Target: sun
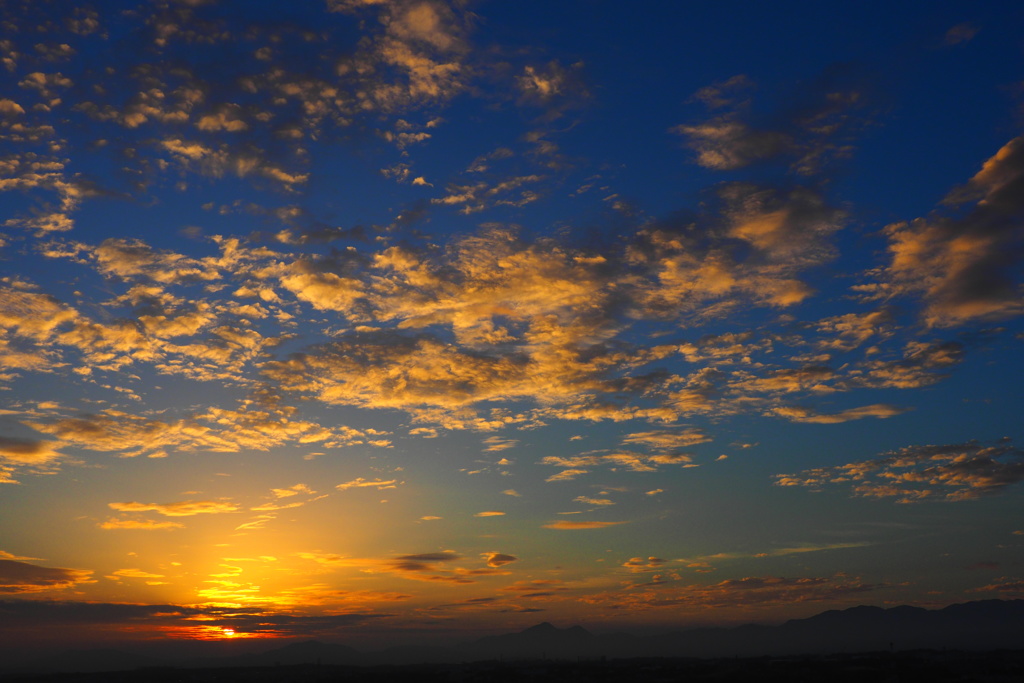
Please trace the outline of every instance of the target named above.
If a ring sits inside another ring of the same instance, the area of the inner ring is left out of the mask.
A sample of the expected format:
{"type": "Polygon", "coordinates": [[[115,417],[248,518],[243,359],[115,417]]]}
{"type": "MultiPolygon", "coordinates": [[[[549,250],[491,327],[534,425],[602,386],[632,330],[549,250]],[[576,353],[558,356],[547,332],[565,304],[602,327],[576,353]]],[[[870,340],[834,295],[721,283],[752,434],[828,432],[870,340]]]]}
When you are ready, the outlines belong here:
{"type": "Polygon", "coordinates": [[[189,627],[187,627],[187,634],[181,634],[185,637],[196,640],[221,640],[260,637],[259,635],[250,633],[245,631],[238,631],[234,627],[209,624],[203,624],[189,627]]]}

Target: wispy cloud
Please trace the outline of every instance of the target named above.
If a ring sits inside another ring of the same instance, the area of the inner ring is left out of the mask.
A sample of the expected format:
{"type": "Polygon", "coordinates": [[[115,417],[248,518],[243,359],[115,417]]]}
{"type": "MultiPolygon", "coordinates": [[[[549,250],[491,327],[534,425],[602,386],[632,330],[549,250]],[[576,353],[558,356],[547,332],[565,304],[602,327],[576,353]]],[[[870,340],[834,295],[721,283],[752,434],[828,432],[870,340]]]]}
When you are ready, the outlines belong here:
{"type": "Polygon", "coordinates": [[[900,504],[928,500],[961,501],[999,493],[1008,487],[1024,480],[1024,453],[1007,439],[991,446],[975,442],[936,446],[913,446],[904,448],[880,458],[831,467],[814,468],[794,475],[776,475],[775,484],[779,486],[802,486],[819,489],[829,484],[848,484],[856,496],[878,498],[895,497],[900,504]]]}
{"type": "MultiPolygon", "coordinates": [[[[583,598],[585,602],[628,609],[679,608],[684,605],[696,608],[759,607],[808,602],[834,601],[860,595],[885,588],[885,584],[867,583],[860,579],[839,574],[831,577],[792,577],[758,576],[724,580],[714,584],[694,584],[679,586],[668,585],[657,591],[606,593],[583,598]]],[[[656,580],[655,584],[664,582],[656,580]]]]}
{"type": "Polygon", "coordinates": [[[343,491],[355,488],[374,488],[378,490],[394,489],[403,482],[396,479],[386,480],[379,479],[369,480],[360,477],[341,484],[336,485],[336,488],[343,491]]]}
{"type": "Polygon", "coordinates": [[[107,504],[111,509],[123,512],[144,512],[153,511],[165,516],[179,517],[192,516],[200,514],[211,514],[232,513],[240,510],[239,506],[232,502],[207,500],[203,501],[187,501],[165,503],[115,502],[107,504]]]}
{"type": "Polygon", "coordinates": [[[485,452],[497,452],[513,448],[518,444],[518,440],[514,439],[508,439],[494,436],[484,439],[485,448],[485,452]]]}
{"type": "Polygon", "coordinates": [[[109,530],[166,530],[184,528],[186,525],[177,522],[144,520],[119,518],[112,518],[98,524],[99,528],[109,530]]]}
{"type": "Polygon", "coordinates": [[[598,529],[627,523],[620,521],[565,521],[559,520],[543,525],[543,528],[561,530],[575,530],[598,529]]]}
{"type": "Polygon", "coordinates": [[[895,416],[904,413],[908,409],[884,404],[876,404],[846,410],[831,414],[820,414],[810,409],[796,406],[781,406],[773,409],[772,413],[796,422],[823,424],[836,424],[871,417],[883,419],[895,416]]]}

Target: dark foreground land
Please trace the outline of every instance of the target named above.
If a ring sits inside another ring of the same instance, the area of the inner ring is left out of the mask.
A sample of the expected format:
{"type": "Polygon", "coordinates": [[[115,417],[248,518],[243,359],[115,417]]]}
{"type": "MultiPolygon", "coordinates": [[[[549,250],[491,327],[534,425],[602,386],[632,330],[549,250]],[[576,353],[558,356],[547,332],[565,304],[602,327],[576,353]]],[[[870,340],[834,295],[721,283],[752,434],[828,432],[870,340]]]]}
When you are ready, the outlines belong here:
{"type": "Polygon", "coordinates": [[[1024,650],[1004,650],[991,652],[925,651],[886,653],[841,654],[825,656],[712,659],[674,659],[668,658],[573,661],[484,661],[456,664],[436,664],[364,667],[305,664],[301,665],[205,669],[147,668],[130,671],[28,675],[0,677],[3,683],[313,683],[329,682],[373,683],[396,682],[401,683],[466,682],[497,683],[517,681],[584,681],[588,683],[639,681],[650,683],[684,681],[688,683],[717,682],[801,683],[806,682],[849,683],[940,683],[951,682],[1024,683],[1024,650]]]}

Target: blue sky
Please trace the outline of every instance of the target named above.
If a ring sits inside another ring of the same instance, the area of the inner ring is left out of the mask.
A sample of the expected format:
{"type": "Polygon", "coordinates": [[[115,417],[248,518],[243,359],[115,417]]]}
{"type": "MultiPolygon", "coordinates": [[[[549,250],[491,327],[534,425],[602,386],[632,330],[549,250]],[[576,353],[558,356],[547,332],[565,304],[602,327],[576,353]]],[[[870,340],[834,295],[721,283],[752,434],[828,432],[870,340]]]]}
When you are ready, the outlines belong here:
{"type": "Polygon", "coordinates": [[[1023,11],[1014,3],[784,3],[644,4],[334,0],[323,3],[146,2],[6,4],[0,100],[0,591],[18,642],[155,638],[321,637],[370,643],[521,628],[542,620],[612,629],[777,621],[859,603],[936,605],[1021,594],[1020,406],[1024,155],[1023,11]]]}

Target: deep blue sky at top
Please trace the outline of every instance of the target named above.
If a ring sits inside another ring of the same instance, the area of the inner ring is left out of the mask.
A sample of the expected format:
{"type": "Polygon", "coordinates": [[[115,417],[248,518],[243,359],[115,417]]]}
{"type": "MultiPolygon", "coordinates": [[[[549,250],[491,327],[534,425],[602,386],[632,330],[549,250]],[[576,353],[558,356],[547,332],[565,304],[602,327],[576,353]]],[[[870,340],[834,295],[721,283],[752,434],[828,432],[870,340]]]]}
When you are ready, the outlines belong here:
{"type": "MultiPolygon", "coordinates": [[[[597,1],[548,3],[482,3],[474,26],[474,43],[493,47],[494,60],[522,58],[578,63],[587,94],[559,132],[559,144],[582,171],[562,181],[566,190],[600,165],[616,180],[615,189],[651,217],[693,207],[717,177],[682,160],[682,140],[668,129],[704,117],[704,107],[691,96],[701,88],[743,73],[755,83],[753,118],[770,126],[824,90],[850,84],[863,89],[872,120],[858,137],[856,152],[828,179],[831,198],[857,206],[857,219],[868,229],[892,220],[928,212],[945,190],[976,168],[979,150],[996,149],[1018,123],[1006,101],[1012,98],[1019,27],[1024,15],[1013,3],[845,3],[839,6],[808,2],[640,3],[625,9],[614,2],[597,1]],[[985,48],[967,43],[951,51],[941,40],[948,27],[965,23],[985,26],[985,48]],[[993,81],[1007,84],[1003,93],[988,86],[993,81]],[[992,110],[1005,112],[993,125],[992,110]],[[942,132],[957,129],[955,141],[942,132]],[[937,136],[945,140],[940,152],[935,143],[937,136]]],[[[378,174],[380,159],[373,152],[384,143],[356,125],[354,130],[332,131],[352,153],[335,157],[312,153],[317,173],[305,192],[335,211],[317,218],[345,226],[386,222],[380,198],[394,195],[393,212],[402,210],[398,189],[378,174]]],[[[437,131],[431,150],[416,150],[439,176],[457,171],[484,149],[508,143],[506,131],[523,125],[533,112],[497,98],[490,109],[437,131]]],[[[203,51],[172,44],[168,55],[200,70],[210,82],[238,77],[237,65],[247,59],[252,46],[242,43],[203,51]]],[[[246,2],[244,21],[269,27],[294,26],[295,31],[318,30],[319,3],[246,2]]],[[[84,52],[65,69],[69,75],[105,62],[108,54],[147,50],[145,32],[132,31],[118,37],[116,13],[110,12],[114,41],[91,40],[96,52],[84,52]]],[[[82,170],[117,186],[117,162],[104,153],[74,159],[82,170]]],[[[302,41],[290,41],[287,62],[294,69],[308,63],[312,72],[324,69],[319,43],[301,52],[302,41]]],[[[331,24],[334,56],[354,49],[360,35],[350,24],[331,24]]],[[[561,220],[601,223],[601,218],[565,202],[561,220]]],[[[748,169],[748,177],[785,183],[793,179],[777,169],[748,169]]],[[[444,109],[449,121],[476,104],[464,93],[444,109]]],[[[237,6],[215,4],[200,11],[212,18],[235,18],[237,6]]],[[[551,231],[550,206],[543,220],[523,220],[526,231],[551,231]]],[[[432,221],[431,234],[463,227],[432,221]]],[[[115,94],[122,83],[99,77],[115,94]]],[[[90,131],[84,130],[76,144],[86,144],[90,131]]],[[[429,119],[430,110],[412,113],[429,119]]]]}

